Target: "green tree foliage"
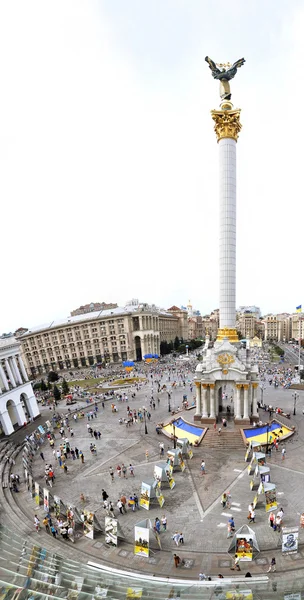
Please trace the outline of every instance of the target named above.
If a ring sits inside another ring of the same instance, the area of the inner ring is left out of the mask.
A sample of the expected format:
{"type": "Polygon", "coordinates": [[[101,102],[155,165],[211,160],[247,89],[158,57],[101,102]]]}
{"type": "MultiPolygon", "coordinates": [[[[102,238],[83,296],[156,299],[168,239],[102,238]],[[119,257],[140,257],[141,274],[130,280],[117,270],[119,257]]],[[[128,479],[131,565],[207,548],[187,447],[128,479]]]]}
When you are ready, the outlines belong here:
{"type": "Polygon", "coordinates": [[[58,381],[59,377],[57,373],[54,371],[50,371],[48,374],[48,382],[54,382],[58,381]]]}
{"type": "Polygon", "coordinates": [[[64,379],[63,378],[62,387],[62,393],[64,396],[68,394],[69,392],[69,386],[66,380],[64,379]]]}
{"type": "Polygon", "coordinates": [[[53,392],[54,398],[57,402],[58,401],[61,399],[61,393],[57,386],[55,384],[54,387],[53,392]]]}
{"type": "Polygon", "coordinates": [[[45,392],[45,390],[46,392],[48,388],[43,378],[41,381],[40,387],[41,391],[45,392]]]}

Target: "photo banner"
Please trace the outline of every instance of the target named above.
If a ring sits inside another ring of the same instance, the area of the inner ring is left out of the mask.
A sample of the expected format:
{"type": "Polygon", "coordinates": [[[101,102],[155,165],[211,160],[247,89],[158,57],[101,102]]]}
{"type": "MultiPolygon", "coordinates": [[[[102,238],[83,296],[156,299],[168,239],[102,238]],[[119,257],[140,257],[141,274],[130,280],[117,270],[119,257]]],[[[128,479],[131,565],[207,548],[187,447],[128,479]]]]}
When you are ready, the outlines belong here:
{"type": "Polygon", "coordinates": [[[49,511],[49,493],[48,489],[44,488],[43,489],[43,500],[44,510],[47,514],[49,511]]]}
{"type": "Polygon", "coordinates": [[[139,526],[135,526],[135,535],[134,554],[138,556],[149,557],[149,528],[139,526]]]}
{"type": "Polygon", "coordinates": [[[118,523],[117,519],[112,518],[108,516],[106,517],[105,518],[105,540],[106,544],[107,544],[117,547],[118,543],[118,523]]]}
{"type": "Polygon", "coordinates": [[[277,509],[278,503],[277,505],[276,494],[276,490],[274,486],[273,485],[274,489],[268,490],[265,489],[265,506],[266,512],[269,512],[273,510],[277,509]]]}
{"type": "Polygon", "coordinates": [[[143,508],[147,510],[149,510],[150,505],[151,487],[150,485],[145,483],[146,482],[142,482],[141,488],[141,492],[140,496],[139,505],[143,508]]]}
{"type": "Polygon", "coordinates": [[[93,512],[84,510],[83,512],[84,516],[84,520],[83,525],[84,535],[89,538],[92,539],[94,538],[94,514],[93,512]]]}
{"type": "Polygon", "coordinates": [[[32,498],[34,496],[33,487],[33,479],[31,474],[28,474],[28,490],[32,498]]]}
{"type": "Polygon", "coordinates": [[[168,465],[167,472],[166,470],[169,486],[171,490],[175,487],[175,480],[174,480],[172,475],[173,471],[173,466],[169,465],[171,466],[168,465]]]}
{"type": "Polygon", "coordinates": [[[253,500],[253,505],[254,509],[256,508],[258,501],[258,494],[256,494],[253,500]]]}
{"type": "Polygon", "coordinates": [[[183,459],[182,454],[180,451],[178,454],[179,467],[180,466],[182,473],[185,470],[186,466],[183,459]]]}
{"type": "Polygon", "coordinates": [[[250,447],[248,447],[245,454],[245,461],[246,463],[249,457],[250,451],[250,447]]]}
{"type": "Polygon", "coordinates": [[[54,508],[55,516],[58,518],[60,516],[61,510],[61,500],[59,496],[54,495],[54,508]]]}
{"type": "Polygon", "coordinates": [[[40,506],[40,487],[38,482],[35,482],[35,501],[36,505],[40,506]]]}
{"type": "Polygon", "coordinates": [[[158,502],[161,508],[164,504],[165,500],[163,495],[162,492],[161,488],[161,484],[159,481],[155,487],[155,492],[157,499],[158,502]]]}
{"type": "Polygon", "coordinates": [[[299,527],[282,527],[282,552],[284,555],[293,554],[298,552],[298,547],[299,527]]]}
{"type": "Polygon", "coordinates": [[[126,600],[139,600],[142,598],[143,592],[143,588],[128,587],[126,593],[126,600]]]}
{"type": "Polygon", "coordinates": [[[242,590],[238,589],[236,590],[227,591],[225,595],[226,600],[253,600],[253,594],[252,590],[248,589],[247,589],[242,590]]]}
{"type": "Polygon", "coordinates": [[[253,553],[253,544],[252,539],[248,536],[244,536],[236,539],[236,547],[235,552],[242,562],[243,561],[252,561],[253,553]]]}

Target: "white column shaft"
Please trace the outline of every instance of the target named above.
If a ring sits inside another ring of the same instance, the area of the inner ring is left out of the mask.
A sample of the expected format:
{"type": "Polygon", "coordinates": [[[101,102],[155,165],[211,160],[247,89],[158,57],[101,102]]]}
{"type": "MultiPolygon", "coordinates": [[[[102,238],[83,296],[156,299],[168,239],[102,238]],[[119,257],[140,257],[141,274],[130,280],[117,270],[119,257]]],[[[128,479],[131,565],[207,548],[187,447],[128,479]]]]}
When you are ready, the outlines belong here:
{"type": "Polygon", "coordinates": [[[17,383],[21,384],[23,383],[21,375],[19,371],[19,370],[16,359],[13,355],[11,358],[11,366],[12,366],[15,378],[17,381],[17,383]]]}
{"type": "Polygon", "coordinates": [[[9,379],[10,379],[11,384],[13,387],[17,387],[16,384],[8,359],[5,359],[5,364],[9,379]]]}
{"type": "Polygon", "coordinates": [[[220,315],[220,328],[236,328],[236,141],[230,138],[224,138],[219,141],[219,155],[220,163],[219,167],[220,187],[220,243],[219,247],[220,279],[220,297],[219,301],[220,315]]]}
{"type": "Polygon", "coordinates": [[[237,419],[241,419],[241,388],[239,387],[238,386],[236,392],[236,397],[235,418],[237,419]]]}
{"type": "Polygon", "coordinates": [[[244,419],[248,419],[249,417],[248,400],[249,399],[248,392],[248,387],[245,387],[244,390],[244,413],[243,415],[244,419]]]}
{"type": "Polygon", "coordinates": [[[198,384],[196,384],[196,409],[195,416],[201,416],[201,387],[200,383],[198,384]]]}
{"type": "Polygon", "coordinates": [[[259,416],[258,415],[257,397],[257,386],[253,387],[253,402],[252,415],[255,417],[259,416]]]}
{"type": "Polygon", "coordinates": [[[215,388],[210,386],[210,417],[213,418],[215,417],[215,388]]]}
{"type": "Polygon", "coordinates": [[[207,387],[203,387],[202,398],[202,417],[208,417],[207,399],[207,387]]]}
{"type": "Polygon", "coordinates": [[[18,356],[18,360],[21,372],[25,380],[25,381],[29,381],[24,364],[22,359],[20,355],[18,356]]]}
{"type": "Polygon", "coordinates": [[[1,363],[0,361],[0,376],[4,386],[7,391],[9,391],[9,386],[7,378],[5,372],[1,363]]]}

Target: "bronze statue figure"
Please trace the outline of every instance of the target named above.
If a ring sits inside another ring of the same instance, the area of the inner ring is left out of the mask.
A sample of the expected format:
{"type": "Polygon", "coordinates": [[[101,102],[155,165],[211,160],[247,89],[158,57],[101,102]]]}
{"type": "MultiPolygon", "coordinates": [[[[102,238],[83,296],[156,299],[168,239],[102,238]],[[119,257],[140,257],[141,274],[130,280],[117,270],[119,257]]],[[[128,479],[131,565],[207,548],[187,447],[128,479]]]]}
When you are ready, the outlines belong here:
{"type": "Polygon", "coordinates": [[[231,94],[229,81],[234,78],[237,72],[237,69],[241,67],[245,62],[244,57],[238,60],[231,66],[228,62],[228,65],[217,65],[214,61],[207,56],[206,55],[205,60],[209,65],[210,70],[211,68],[213,78],[220,80],[220,96],[222,100],[231,100],[231,94]],[[218,68],[218,66],[223,67],[222,69],[218,68]],[[224,67],[229,66],[228,70],[224,67]]]}

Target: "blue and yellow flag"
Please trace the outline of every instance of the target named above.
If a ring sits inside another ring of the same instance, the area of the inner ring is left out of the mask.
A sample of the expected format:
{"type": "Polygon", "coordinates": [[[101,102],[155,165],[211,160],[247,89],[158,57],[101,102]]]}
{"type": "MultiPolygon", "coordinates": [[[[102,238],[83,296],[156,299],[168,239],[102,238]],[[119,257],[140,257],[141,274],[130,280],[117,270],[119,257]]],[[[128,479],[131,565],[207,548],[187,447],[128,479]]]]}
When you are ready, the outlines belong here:
{"type": "Polygon", "coordinates": [[[301,313],[302,311],[302,305],[300,305],[296,307],[296,311],[297,313],[301,313]]]}

